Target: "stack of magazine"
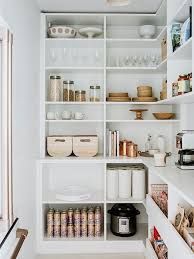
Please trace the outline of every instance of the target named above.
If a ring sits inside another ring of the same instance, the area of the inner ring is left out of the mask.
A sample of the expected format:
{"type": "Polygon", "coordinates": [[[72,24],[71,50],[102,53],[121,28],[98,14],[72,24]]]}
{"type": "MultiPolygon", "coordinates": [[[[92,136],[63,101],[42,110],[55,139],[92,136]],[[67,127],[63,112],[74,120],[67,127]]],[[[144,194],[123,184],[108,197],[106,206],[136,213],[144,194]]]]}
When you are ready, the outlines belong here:
{"type": "Polygon", "coordinates": [[[112,157],[119,157],[119,132],[118,130],[112,131],[108,129],[107,130],[107,156],[112,157]]]}

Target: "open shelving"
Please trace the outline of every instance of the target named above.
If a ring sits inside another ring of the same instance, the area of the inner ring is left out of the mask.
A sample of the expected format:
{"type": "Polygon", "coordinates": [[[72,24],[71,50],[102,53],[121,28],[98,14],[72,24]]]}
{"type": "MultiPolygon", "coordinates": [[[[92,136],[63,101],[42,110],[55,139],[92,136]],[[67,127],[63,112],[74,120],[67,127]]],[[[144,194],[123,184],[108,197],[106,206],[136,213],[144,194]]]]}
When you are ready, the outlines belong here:
{"type": "MultiPolygon", "coordinates": [[[[174,186],[176,191],[180,188],[179,194],[194,207],[194,196],[190,194],[191,186],[185,191],[186,181],[182,176],[178,177],[174,167],[168,175],[168,168],[165,175],[158,169],[157,173],[152,165],[147,164],[146,158],[139,157],[135,158],[121,157],[106,157],[106,144],[107,140],[106,129],[119,130],[122,139],[127,138],[137,143],[140,149],[143,149],[147,134],[152,132],[154,137],[159,134],[167,135],[168,151],[174,152],[172,141],[181,124],[181,112],[177,104],[194,103],[194,92],[171,98],[170,84],[178,73],[177,68],[185,65],[185,59],[190,65],[192,50],[192,38],[173,53],[169,53],[169,47],[167,58],[157,66],[149,67],[110,66],[109,57],[116,53],[122,56],[147,52],[160,54],[160,43],[168,31],[165,0],[162,5],[157,14],[94,14],[48,13],[42,14],[41,65],[41,98],[40,145],[41,157],[37,164],[37,184],[38,188],[37,199],[38,250],[44,253],[52,252],[63,253],[71,253],[75,244],[78,253],[91,252],[144,252],[146,238],[150,259],[156,259],[154,252],[148,237],[148,225],[153,224],[157,225],[168,247],[173,245],[171,239],[176,240],[180,247],[179,252],[193,258],[189,248],[173,229],[171,223],[148,195],[147,200],[147,206],[145,210],[145,200],[119,199],[111,201],[106,198],[106,164],[145,164],[148,168],[148,173],[151,178],[154,174],[162,181],[174,186]],[[45,211],[49,206],[60,207],[67,205],[77,205],[73,202],[58,201],[55,196],[54,189],[61,189],[64,184],[72,184],[76,182],[85,184],[95,191],[95,195],[88,200],[76,203],[80,206],[83,204],[90,205],[100,204],[104,211],[104,227],[102,237],[98,239],[49,239],[45,237],[44,229],[45,211]],[[95,157],[77,157],[73,156],[57,158],[49,157],[46,151],[45,139],[48,135],[63,134],[99,134],[99,154],[95,157]],[[89,85],[101,85],[101,98],[100,102],[71,102],[48,102],[47,97],[49,74],[60,74],[63,79],[71,79],[75,81],[75,89],[89,90],[89,85]],[[138,233],[133,237],[124,239],[114,236],[110,231],[110,219],[107,215],[107,209],[117,203],[132,203],[139,207],[143,216],[138,219],[138,233]],[[78,34],[75,39],[52,39],[47,37],[47,29],[48,23],[62,21],[77,28],[90,25],[103,27],[103,33],[100,38],[88,39],[84,38],[78,34]],[[154,102],[107,102],[106,98],[111,90],[116,92],[125,91],[132,97],[136,97],[136,86],[143,84],[152,85],[154,94],[158,98],[163,79],[169,79],[167,99],[154,102]],[[85,57],[88,49],[99,51],[96,55],[101,55],[97,63],[87,63],[79,64],[80,60],[74,64],[70,62],[66,64],[61,59],[57,62],[49,62],[49,48],[79,49],[78,53],[73,53],[73,58],[80,53],[85,57]],[[85,120],[46,120],[47,111],[60,112],[67,110],[74,112],[80,111],[87,115],[85,120]],[[146,23],[157,25],[157,32],[154,39],[141,39],[137,33],[139,26],[146,23]],[[174,112],[178,115],[172,120],[155,120],[151,113],[160,112],[174,112]],[[150,109],[145,114],[144,120],[140,121],[134,120],[135,114],[129,113],[129,109],[138,107],[150,109]],[[174,66],[176,62],[184,62],[180,65],[174,66]],[[148,220],[146,214],[146,209],[148,214],[148,220]]],[[[192,1],[188,0],[183,2],[172,21],[181,21],[188,12],[187,8],[192,1]]],[[[173,250],[168,259],[177,258],[172,256],[177,253],[173,250]]],[[[169,5],[173,4],[168,1],[169,5]]],[[[192,182],[191,178],[188,182],[192,182]]]]}

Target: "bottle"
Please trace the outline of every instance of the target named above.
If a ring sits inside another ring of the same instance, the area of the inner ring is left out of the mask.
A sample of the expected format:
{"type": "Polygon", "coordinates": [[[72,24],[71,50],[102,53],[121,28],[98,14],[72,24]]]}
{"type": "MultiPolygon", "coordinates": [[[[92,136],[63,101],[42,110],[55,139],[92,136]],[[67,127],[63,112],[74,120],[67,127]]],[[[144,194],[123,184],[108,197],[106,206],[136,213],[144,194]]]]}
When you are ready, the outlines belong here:
{"type": "Polygon", "coordinates": [[[149,133],[147,139],[147,140],[145,144],[145,152],[147,152],[151,149],[152,149],[151,139],[152,137],[149,133]]]}
{"type": "Polygon", "coordinates": [[[158,148],[160,151],[160,153],[165,153],[166,152],[165,147],[165,137],[162,135],[158,135],[157,142],[158,148]]]}

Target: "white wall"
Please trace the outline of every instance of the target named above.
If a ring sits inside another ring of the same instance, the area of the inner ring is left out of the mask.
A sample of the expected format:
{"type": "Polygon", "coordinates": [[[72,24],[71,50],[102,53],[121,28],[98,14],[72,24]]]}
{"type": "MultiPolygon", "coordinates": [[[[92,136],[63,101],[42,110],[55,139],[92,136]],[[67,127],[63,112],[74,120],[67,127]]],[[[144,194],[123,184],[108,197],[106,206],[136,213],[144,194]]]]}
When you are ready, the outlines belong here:
{"type": "Polygon", "coordinates": [[[29,0],[0,0],[0,14],[11,28],[14,34],[13,65],[13,163],[14,197],[14,208],[15,216],[20,218],[21,227],[29,229],[29,236],[25,244],[21,254],[20,259],[31,259],[34,257],[35,249],[34,250],[35,230],[35,160],[39,156],[38,152],[39,145],[38,141],[39,135],[39,29],[40,25],[39,20],[40,16],[38,7],[36,5],[35,1],[29,0]]]}

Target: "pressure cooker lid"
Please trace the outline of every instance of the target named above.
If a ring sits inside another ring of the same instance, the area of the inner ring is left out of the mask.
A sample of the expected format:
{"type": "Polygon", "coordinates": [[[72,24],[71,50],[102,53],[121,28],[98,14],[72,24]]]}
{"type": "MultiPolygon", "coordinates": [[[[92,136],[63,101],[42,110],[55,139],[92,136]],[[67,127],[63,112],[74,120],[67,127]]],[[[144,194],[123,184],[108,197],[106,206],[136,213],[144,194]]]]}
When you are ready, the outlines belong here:
{"type": "Polygon", "coordinates": [[[112,209],[107,212],[110,214],[116,216],[129,217],[138,215],[141,213],[131,204],[116,204],[111,208],[112,209]]]}

